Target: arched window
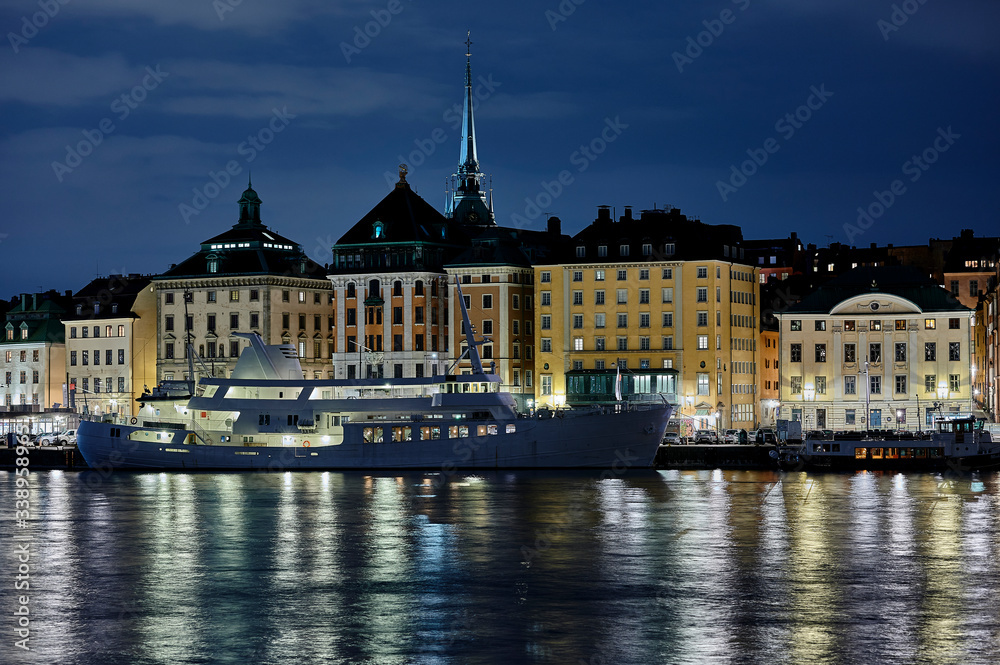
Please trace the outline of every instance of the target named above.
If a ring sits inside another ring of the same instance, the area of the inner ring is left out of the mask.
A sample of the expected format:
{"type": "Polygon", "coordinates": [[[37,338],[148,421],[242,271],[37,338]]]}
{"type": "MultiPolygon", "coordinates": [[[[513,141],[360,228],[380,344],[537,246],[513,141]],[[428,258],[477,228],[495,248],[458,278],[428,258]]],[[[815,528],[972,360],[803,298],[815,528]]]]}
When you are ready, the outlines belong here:
{"type": "Polygon", "coordinates": [[[393,282],[393,296],[402,296],[402,283],[399,279],[393,282]]]}
{"type": "Polygon", "coordinates": [[[414,289],[414,293],[416,296],[420,296],[424,295],[424,285],[422,280],[416,280],[414,289]]]}
{"type": "Polygon", "coordinates": [[[356,297],[356,286],[353,282],[349,282],[346,287],[346,297],[351,298],[356,297]]]}
{"type": "Polygon", "coordinates": [[[370,280],[368,290],[368,297],[380,297],[380,283],[378,279],[374,279],[370,280]]]}

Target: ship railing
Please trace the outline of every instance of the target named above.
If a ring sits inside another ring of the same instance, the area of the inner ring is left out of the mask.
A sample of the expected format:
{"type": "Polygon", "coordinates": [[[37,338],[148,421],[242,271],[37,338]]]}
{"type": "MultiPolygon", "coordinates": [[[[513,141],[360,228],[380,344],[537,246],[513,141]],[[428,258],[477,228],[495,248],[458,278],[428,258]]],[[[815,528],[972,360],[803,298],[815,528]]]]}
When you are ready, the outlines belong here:
{"type": "Polygon", "coordinates": [[[194,420],[190,423],[192,431],[201,442],[206,445],[214,445],[214,440],[209,433],[196,422],[194,420]]]}

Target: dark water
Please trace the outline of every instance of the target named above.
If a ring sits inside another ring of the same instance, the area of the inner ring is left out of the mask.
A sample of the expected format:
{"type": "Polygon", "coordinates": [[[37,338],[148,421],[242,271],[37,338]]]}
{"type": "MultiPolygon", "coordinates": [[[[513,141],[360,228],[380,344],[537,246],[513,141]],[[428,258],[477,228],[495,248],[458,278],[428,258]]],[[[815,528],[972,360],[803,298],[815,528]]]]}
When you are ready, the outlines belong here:
{"type": "Polygon", "coordinates": [[[437,488],[438,475],[370,476],[358,473],[212,474],[114,474],[42,472],[31,474],[31,523],[21,530],[14,521],[14,475],[0,471],[1,662],[54,663],[706,663],[1000,663],[1000,475],[817,475],[758,472],[633,472],[605,480],[592,473],[506,473],[451,477],[437,488]],[[15,647],[17,557],[15,536],[31,537],[30,653],[15,647]]]}

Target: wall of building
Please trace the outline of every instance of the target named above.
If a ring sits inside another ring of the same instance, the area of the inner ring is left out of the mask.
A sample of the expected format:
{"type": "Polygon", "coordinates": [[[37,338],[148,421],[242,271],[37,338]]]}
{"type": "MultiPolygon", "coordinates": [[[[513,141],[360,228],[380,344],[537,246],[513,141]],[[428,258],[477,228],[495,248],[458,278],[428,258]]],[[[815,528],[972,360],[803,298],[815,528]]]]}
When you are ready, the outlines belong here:
{"type": "Polygon", "coordinates": [[[925,430],[927,410],[939,402],[942,413],[970,412],[971,403],[969,330],[972,320],[968,311],[922,313],[906,300],[885,293],[871,293],[843,302],[829,314],[780,313],[780,418],[801,420],[805,429],[861,430],[867,428],[925,430]],[[948,359],[951,343],[959,344],[958,360],[948,359]],[[926,344],[934,344],[934,359],[930,360],[926,354],[926,344]],[[878,361],[871,351],[871,344],[881,344],[878,361]],[[903,345],[903,360],[897,360],[896,344],[903,345]],[[866,395],[870,401],[871,418],[866,419],[866,395]],[[849,356],[848,343],[855,345],[853,362],[849,356]],[[868,390],[873,380],[878,383],[877,392],[868,390]],[[880,304],[876,313],[870,307],[871,301],[880,304]]]}

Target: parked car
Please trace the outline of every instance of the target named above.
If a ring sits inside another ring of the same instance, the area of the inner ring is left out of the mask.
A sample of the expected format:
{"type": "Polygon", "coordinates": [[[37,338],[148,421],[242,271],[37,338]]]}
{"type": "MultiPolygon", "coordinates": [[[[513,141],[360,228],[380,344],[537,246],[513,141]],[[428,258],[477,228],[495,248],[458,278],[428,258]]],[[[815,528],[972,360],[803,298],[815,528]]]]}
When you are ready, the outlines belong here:
{"type": "Polygon", "coordinates": [[[680,435],[676,432],[666,432],[662,441],[660,445],[679,445],[681,442],[680,435]]]}
{"type": "Polygon", "coordinates": [[[76,445],[76,428],[62,431],[44,434],[38,439],[38,445],[76,445]]]}
{"type": "Polygon", "coordinates": [[[719,444],[719,438],[717,434],[714,430],[698,430],[694,437],[696,444],[719,444]]]}
{"type": "Polygon", "coordinates": [[[739,444],[739,430],[735,429],[726,429],[723,438],[723,442],[727,444],[739,444]]]}

